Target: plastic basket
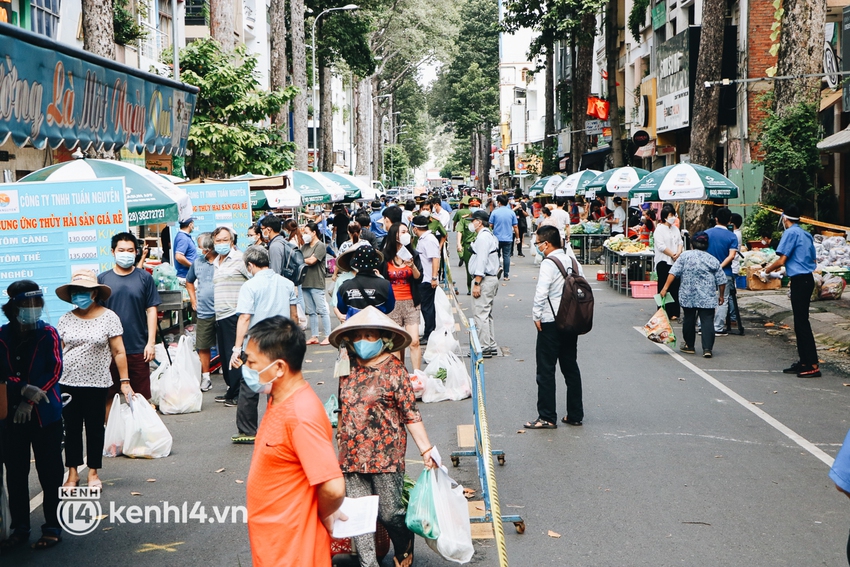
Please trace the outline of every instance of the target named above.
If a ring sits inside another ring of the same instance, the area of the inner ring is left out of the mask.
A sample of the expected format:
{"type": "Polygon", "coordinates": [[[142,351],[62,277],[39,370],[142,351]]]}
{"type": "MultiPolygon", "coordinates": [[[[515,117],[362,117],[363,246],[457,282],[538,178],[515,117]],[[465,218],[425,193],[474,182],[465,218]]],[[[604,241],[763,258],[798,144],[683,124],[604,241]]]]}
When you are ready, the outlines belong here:
{"type": "Polygon", "coordinates": [[[737,289],[747,289],[747,276],[736,276],[735,280],[735,284],[737,289]]]}
{"type": "Polygon", "coordinates": [[[657,293],[657,282],[653,281],[632,281],[630,283],[632,295],[633,298],[653,298],[657,293]]]}
{"type": "Polygon", "coordinates": [[[607,281],[608,278],[606,273],[602,272],[597,272],[596,277],[597,281],[607,281]]]}

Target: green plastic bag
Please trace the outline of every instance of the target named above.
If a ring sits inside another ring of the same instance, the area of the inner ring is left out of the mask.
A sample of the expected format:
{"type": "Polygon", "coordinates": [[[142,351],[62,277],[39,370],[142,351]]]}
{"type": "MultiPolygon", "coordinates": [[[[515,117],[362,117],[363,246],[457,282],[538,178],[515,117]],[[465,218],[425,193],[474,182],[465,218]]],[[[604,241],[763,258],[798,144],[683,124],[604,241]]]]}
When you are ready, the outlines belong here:
{"type": "Polygon", "coordinates": [[[437,539],[440,534],[437,518],[433,488],[434,481],[430,470],[424,469],[410,493],[410,497],[406,517],[406,527],[414,533],[428,539],[437,539]]]}
{"type": "Polygon", "coordinates": [[[339,408],[337,397],[335,395],[331,395],[325,403],[324,406],[327,416],[333,428],[337,427],[338,423],[338,415],[337,411],[339,408]]]}

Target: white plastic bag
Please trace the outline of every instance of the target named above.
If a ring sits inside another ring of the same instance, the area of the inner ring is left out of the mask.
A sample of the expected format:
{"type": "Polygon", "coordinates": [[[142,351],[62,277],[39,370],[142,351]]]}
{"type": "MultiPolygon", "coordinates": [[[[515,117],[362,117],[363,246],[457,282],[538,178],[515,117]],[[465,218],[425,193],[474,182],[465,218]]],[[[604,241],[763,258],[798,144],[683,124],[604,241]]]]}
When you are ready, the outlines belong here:
{"type": "Polygon", "coordinates": [[[150,391],[151,393],[150,402],[157,406],[159,406],[161,399],[161,391],[165,376],[165,372],[170,366],[167,360],[166,360],[151,373],[150,384],[150,391]]]}
{"type": "Polygon", "coordinates": [[[133,458],[161,458],[169,455],[172,447],[172,436],[154,409],[141,394],[133,394],[129,413],[125,415],[125,440],[123,448],[123,455],[133,458]]]}
{"type": "Polygon", "coordinates": [[[450,331],[441,328],[439,326],[430,334],[426,348],[423,357],[426,363],[430,362],[434,359],[443,354],[453,353],[460,354],[460,344],[450,331]]]}
{"type": "Polygon", "coordinates": [[[410,376],[411,385],[413,389],[416,399],[421,399],[425,388],[425,382],[428,377],[423,371],[419,370],[415,370],[410,376]]]}
{"type": "Polygon", "coordinates": [[[115,394],[111,407],[105,431],[104,438],[103,456],[108,457],[116,457],[122,454],[125,435],[124,419],[122,414],[120,394],[115,394]]]}
{"type": "Polygon", "coordinates": [[[201,378],[201,369],[200,360],[196,352],[190,347],[190,342],[181,336],[173,365],[165,369],[159,381],[159,410],[164,414],[180,414],[197,412],[201,410],[203,396],[199,386],[201,378]]]}
{"type": "MultiPolygon", "coordinates": [[[[423,394],[422,401],[428,403],[431,401],[442,401],[442,399],[448,399],[456,401],[462,400],[471,396],[471,380],[465,365],[455,354],[450,352],[441,354],[435,358],[428,364],[424,370],[425,374],[431,379],[435,379],[441,368],[445,370],[445,382],[438,380],[443,386],[441,393],[444,393],[446,397],[436,400],[425,399],[427,395],[423,394]]],[[[428,393],[428,384],[426,381],[426,387],[425,392],[428,393]]]]}
{"type": "Polygon", "coordinates": [[[434,302],[436,330],[443,329],[451,333],[455,329],[455,324],[451,304],[442,287],[438,286],[435,290],[434,302]]]}
{"type": "Polygon", "coordinates": [[[454,481],[442,467],[436,467],[432,472],[434,501],[440,533],[437,539],[425,539],[427,545],[445,559],[462,564],[469,562],[474,554],[474,549],[471,534],[469,511],[467,501],[463,494],[463,487],[454,481]]]}
{"type": "Polygon", "coordinates": [[[424,384],[424,388],[422,393],[421,400],[424,403],[432,403],[451,399],[446,391],[445,384],[440,380],[427,375],[423,377],[424,384]]]}
{"type": "Polygon", "coordinates": [[[308,325],[308,320],[304,309],[302,305],[299,303],[296,304],[298,320],[298,326],[302,331],[307,329],[308,325]]]}

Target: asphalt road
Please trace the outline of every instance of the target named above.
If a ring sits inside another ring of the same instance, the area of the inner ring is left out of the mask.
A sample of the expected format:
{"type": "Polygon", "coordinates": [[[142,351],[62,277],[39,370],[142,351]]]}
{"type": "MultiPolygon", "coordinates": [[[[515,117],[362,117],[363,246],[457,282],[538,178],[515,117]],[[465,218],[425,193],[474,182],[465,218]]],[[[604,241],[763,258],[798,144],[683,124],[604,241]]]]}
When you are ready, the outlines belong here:
{"type": "MultiPolygon", "coordinates": [[[[583,428],[562,425],[556,430],[522,432],[522,422],[535,419],[534,330],[529,313],[537,269],[528,257],[519,259],[496,299],[496,338],[505,355],[486,361],[488,410],[493,448],[506,450],[507,464],[496,471],[503,514],[521,514],[528,528],[518,536],[510,523],[505,528],[511,566],[787,566],[844,565],[850,503],[835,490],[822,457],[835,455],[848,429],[848,377],[827,364],[822,379],[804,380],[778,372],[796,357],[786,339],[762,334],[759,321],[749,321],[748,335],[718,338],[713,359],[673,354],[646,340],[634,327],[643,325],[654,310],[653,301],[619,297],[603,283],[592,282],[596,292],[595,330],[580,339],[579,361],[583,374],[585,417],[583,428]]],[[[206,394],[202,413],[162,417],[175,438],[172,456],[158,460],[107,459],[101,477],[104,481],[103,508],[124,506],[203,505],[208,516],[243,503],[252,447],[231,445],[236,410],[212,402],[223,386],[219,376],[214,390],[206,394]]],[[[147,524],[111,523],[107,516],[92,534],[80,537],[67,535],[60,546],[40,553],[22,549],[0,557],[1,565],[113,565],[127,560],[135,565],[251,566],[246,525],[227,521],[147,524]]],[[[419,405],[430,436],[445,456],[456,447],[455,425],[473,422],[469,400],[419,405]]],[[[330,378],[334,354],[329,347],[310,347],[305,375],[323,400],[337,389],[330,378]]],[[[450,474],[467,487],[479,488],[474,459],[464,459],[450,474]]],[[[499,565],[493,540],[476,540],[475,565],[499,565]]],[[[448,566],[419,540],[417,544],[417,566],[448,566]]],[[[414,448],[408,452],[408,471],[415,479],[423,465],[414,448]]],[[[42,520],[40,507],[32,514],[35,533],[42,520]]],[[[459,282],[463,307],[470,305],[463,282],[459,282]]],[[[34,472],[31,497],[38,493],[34,472]]],[[[559,411],[565,410],[561,388],[559,411]]]]}

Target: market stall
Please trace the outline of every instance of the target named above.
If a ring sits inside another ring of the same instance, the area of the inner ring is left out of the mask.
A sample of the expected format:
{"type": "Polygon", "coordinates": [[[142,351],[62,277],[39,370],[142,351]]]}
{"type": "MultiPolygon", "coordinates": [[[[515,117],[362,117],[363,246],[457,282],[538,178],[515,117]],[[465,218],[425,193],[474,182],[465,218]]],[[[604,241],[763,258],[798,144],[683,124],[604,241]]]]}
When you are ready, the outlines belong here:
{"type": "MultiPolygon", "coordinates": [[[[632,282],[648,281],[653,270],[654,252],[638,242],[626,238],[621,235],[617,235],[608,239],[604,243],[604,273],[610,287],[619,292],[628,295],[647,297],[645,293],[634,294],[632,288],[632,282]]],[[[655,295],[654,290],[648,297],[655,295]]]]}
{"type": "Polygon", "coordinates": [[[341,201],[346,198],[346,192],[338,183],[318,173],[294,170],[284,173],[291,180],[291,186],[295,188],[301,195],[303,204],[322,204],[341,201]]]}

